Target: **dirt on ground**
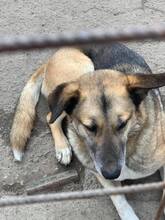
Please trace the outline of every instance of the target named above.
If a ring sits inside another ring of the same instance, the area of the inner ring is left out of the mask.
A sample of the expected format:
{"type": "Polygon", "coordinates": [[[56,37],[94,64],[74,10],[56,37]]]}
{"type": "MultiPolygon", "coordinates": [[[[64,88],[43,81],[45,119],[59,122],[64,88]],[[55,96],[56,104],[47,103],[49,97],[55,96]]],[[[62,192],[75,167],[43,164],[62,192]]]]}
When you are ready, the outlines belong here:
{"type": "MultiPolygon", "coordinates": [[[[41,51],[28,51],[16,53],[10,53],[0,54],[0,154],[0,196],[4,197],[9,195],[24,194],[29,186],[34,182],[46,177],[75,167],[80,175],[80,180],[62,187],[58,188],[58,191],[70,191],[96,188],[100,187],[95,178],[87,171],[82,168],[75,158],[70,166],[64,167],[58,164],[55,158],[55,152],[50,131],[46,123],[46,115],[48,108],[44,98],[41,97],[37,110],[37,117],[34,129],[31,137],[27,145],[26,153],[22,163],[18,163],[14,162],[13,157],[9,143],[9,134],[14,111],[19,95],[31,73],[41,64],[53,54],[55,50],[43,50],[41,51]]],[[[75,31],[84,29],[103,28],[101,29],[114,28],[118,29],[126,27],[139,25],[150,26],[165,22],[165,0],[157,0],[144,1],[144,8],[143,10],[141,0],[82,0],[43,0],[34,1],[32,0],[0,0],[0,35],[7,34],[23,34],[54,33],[69,30],[75,31]]],[[[109,197],[100,198],[44,204],[33,205],[14,207],[0,209],[0,220],[24,220],[28,219],[35,220],[72,220],[76,219],[83,220],[119,220],[118,215],[109,197]]],[[[138,43],[140,42],[129,43],[128,46],[141,54],[145,59],[155,73],[164,71],[165,67],[165,42],[158,42],[147,41],[138,43]]],[[[161,192],[153,192],[151,193],[139,193],[134,195],[128,196],[128,200],[141,220],[152,220],[159,205],[159,201],[161,197],[161,192]]],[[[160,180],[159,172],[150,177],[134,182],[151,182],[160,180]]]]}

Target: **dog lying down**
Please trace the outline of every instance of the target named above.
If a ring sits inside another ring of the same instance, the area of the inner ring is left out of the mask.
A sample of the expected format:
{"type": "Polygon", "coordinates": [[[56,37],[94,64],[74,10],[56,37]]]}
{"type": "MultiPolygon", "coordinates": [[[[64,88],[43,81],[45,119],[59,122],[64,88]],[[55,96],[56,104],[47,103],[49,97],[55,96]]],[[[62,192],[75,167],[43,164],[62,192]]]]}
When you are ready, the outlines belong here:
{"type": "MultiPolygon", "coordinates": [[[[35,108],[39,98],[40,92],[46,97],[51,111],[47,114],[47,121],[50,127],[55,144],[56,157],[59,162],[66,165],[70,163],[72,155],[72,149],[82,164],[96,174],[97,177],[104,187],[115,186],[114,181],[113,184],[108,180],[112,180],[121,181],[127,179],[136,179],[148,176],[152,174],[159,169],[164,167],[165,161],[165,123],[163,106],[161,100],[161,96],[158,88],[165,85],[165,74],[152,74],[151,70],[143,58],[139,55],[122,44],[117,43],[109,45],[92,47],[82,50],[75,48],[63,48],[59,50],[50,58],[48,62],[40,67],[31,77],[25,86],[21,94],[14,118],[10,136],[11,145],[15,159],[21,162],[27,140],[30,136],[36,112],[35,108]]],[[[111,198],[122,220],[134,220],[139,219],[127,202],[124,196],[118,195],[111,198]]],[[[164,171],[161,176],[164,178],[164,171]]]]}

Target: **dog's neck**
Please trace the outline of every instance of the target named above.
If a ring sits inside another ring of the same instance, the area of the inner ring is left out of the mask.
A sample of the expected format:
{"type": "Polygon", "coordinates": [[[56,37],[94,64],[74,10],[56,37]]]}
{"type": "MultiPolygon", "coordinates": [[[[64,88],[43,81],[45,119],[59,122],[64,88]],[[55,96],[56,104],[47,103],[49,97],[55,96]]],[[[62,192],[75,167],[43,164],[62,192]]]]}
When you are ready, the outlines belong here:
{"type": "Polygon", "coordinates": [[[143,105],[143,111],[146,116],[145,122],[139,131],[128,139],[127,147],[127,151],[126,166],[132,170],[139,172],[141,172],[152,173],[158,169],[160,165],[164,163],[165,157],[165,144],[165,140],[164,136],[165,132],[165,118],[163,108],[160,97],[156,90],[155,91],[151,91],[152,95],[150,93],[144,102],[143,105]]]}

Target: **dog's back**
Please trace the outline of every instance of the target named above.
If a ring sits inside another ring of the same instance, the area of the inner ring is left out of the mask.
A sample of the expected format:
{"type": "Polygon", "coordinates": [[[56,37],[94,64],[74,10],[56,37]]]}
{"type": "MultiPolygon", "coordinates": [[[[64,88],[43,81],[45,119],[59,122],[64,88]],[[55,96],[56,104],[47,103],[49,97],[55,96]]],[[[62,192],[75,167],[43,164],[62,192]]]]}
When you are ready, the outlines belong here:
{"type": "Polygon", "coordinates": [[[94,67],[93,64],[89,58],[82,53],[79,49],[66,47],[67,48],[62,48],[57,51],[50,59],[47,64],[46,73],[44,77],[43,83],[42,86],[42,93],[46,98],[56,87],[56,86],[62,83],[74,80],[79,77],[83,74],[94,71],[94,67]]]}
{"type": "Polygon", "coordinates": [[[126,73],[151,73],[151,69],[150,68],[143,58],[143,57],[134,51],[130,49],[124,45],[119,43],[111,43],[113,44],[100,45],[96,45],[90,46],[86,49],[84,51],[85,54],[90,57],[95,66],[95,70],[100,69],[112,69],[126,73]]]}

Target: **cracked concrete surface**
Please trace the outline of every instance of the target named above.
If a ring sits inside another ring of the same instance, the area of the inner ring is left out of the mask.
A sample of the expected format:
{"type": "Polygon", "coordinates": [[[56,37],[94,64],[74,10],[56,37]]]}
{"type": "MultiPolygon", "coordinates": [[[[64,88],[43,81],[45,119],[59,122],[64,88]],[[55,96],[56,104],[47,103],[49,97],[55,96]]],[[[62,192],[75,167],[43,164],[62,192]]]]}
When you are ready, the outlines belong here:
{"type": "MultiPolygon", "coordinates": [[[[157,0],[144,1],[145,8],[142,10],[141,0],[118,0],[114,1],[110,0],[78,0],[53,0],[38,1],[26,0],[0,0],[0,34],[7,34],[53,33],[69,30],[75,31],[80,29],[101,28],[120,28],[137,25],[137,24],[145,26],[159,24],[164,22],[165,2],[164,0],[155,1],[157,0]]],[[[25,193],[27,187],[31,182],[39,179],[45,176],[60,172],[66,168],[57,164],[54,153],[53,143],[45,118],[47,110],[47,105],[42,97],[38,106],[38,115],[31,139],[28,142],[26,154],[22,163],[15,163],[9,145],[9,133],[15,106],[20,93],[25,83],[32,72],[55,51],[53,50],[45,50],[43,51],[32,51],[0,55],[0,137],[0,183],[0,195],[2,196],[25,193]]],[[[41,220],[75,219],[116,220],[120,220],[109,198],[105,197],[96,199],[54,203],[48,204],[15,207],[0,209],[0,220],[24,220],[28,219],[41,220]]],[[[164,61],[165,53],[165,42],[156,42],[146,41],[139,43],[128,43],[129,46],[142,54],[154,72],[159,72],[164,71],[165,67],[164,61]]],[[[127,197],[141,220],[151,220],[158,206],[161,196],[161,192],[154,192],[150,193],[141,193],[127,197]]],[[[71,166],[72,167],[76,164],[81,177],[79,182],[70,184],[58,190],[79,190],[100,187],[93,176],[82,169],[80,165],[74,160],[71,166]]],[[[142,180],[134,181],[137,182],[150,182],[159,180],[159,173],[142,180]]]]}

